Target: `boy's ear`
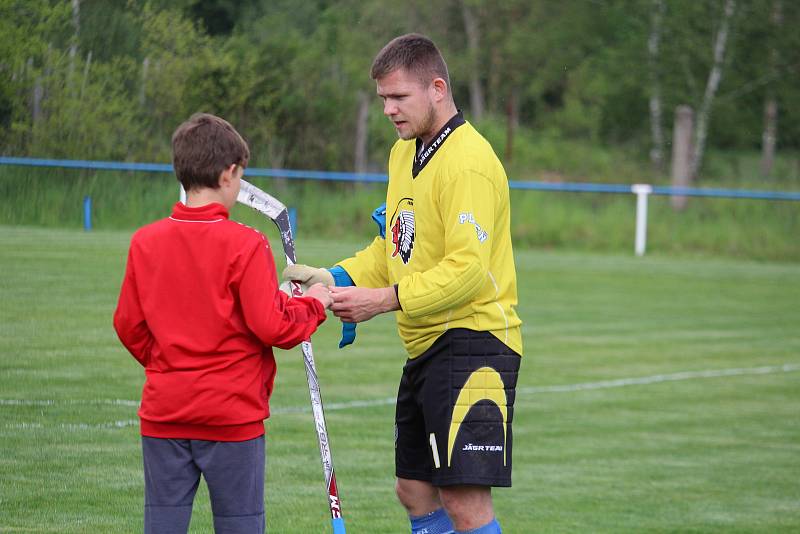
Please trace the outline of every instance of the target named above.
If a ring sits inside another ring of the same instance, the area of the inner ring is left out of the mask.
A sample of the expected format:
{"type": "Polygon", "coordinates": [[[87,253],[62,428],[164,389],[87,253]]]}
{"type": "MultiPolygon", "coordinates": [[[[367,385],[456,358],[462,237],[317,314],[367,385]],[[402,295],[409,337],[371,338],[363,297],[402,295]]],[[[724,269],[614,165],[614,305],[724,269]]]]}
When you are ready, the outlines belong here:
{"type": "Polygon", "coordinates": [[[228,168],[224,169],[220,175],[219,180],[219,185],[224,186],[230,183],[235,175],[237,164],[231,164],[228,168]]]}

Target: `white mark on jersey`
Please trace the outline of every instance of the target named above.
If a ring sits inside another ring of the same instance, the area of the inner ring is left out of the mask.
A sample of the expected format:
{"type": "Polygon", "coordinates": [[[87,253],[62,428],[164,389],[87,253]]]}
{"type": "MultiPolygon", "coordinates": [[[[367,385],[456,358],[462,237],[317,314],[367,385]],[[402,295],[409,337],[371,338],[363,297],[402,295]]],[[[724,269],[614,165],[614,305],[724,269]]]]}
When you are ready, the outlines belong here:
{"type": "Polygon", "coordinates": [[[497,301],[499,294],[499,288],[497,283],[491,271],[487,271],[488,276],[493,284],[495,291],[495,299],[494,303],[498,308],[505,322],[505,338],[504,342],[508,345],[508,319],[504,310],[501,304],[497,301]]]}
{"type": "Polygon", "coordinates": [[[459,214],[459,224],[463,224],[468,223],[474,225],[479,242],[483,243],[488,239],[488,235],[475,220],[474,215],[470,212],[463,212],[459,214]]]}
{"type": "Polygon", "coordinates": [[[476,445],[469,443],[463,447],[462,451],[467,451],[490,452],[503,452],[503,445],[476,445]]]}

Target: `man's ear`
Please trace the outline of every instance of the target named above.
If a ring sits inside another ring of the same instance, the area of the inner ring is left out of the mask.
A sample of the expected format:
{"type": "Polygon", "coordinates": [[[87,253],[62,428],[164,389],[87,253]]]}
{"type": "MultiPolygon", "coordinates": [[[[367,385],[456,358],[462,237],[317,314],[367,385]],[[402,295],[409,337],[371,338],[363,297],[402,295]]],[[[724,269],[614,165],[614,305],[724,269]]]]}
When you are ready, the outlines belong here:
{"type": "Polygon", "coordinates": [[[434,99],[438,102],[444,100],[447,96],[449,89],[445,80],[440,77],[436,77],[438,78],[434,78],[431,84],[434,99]]]}

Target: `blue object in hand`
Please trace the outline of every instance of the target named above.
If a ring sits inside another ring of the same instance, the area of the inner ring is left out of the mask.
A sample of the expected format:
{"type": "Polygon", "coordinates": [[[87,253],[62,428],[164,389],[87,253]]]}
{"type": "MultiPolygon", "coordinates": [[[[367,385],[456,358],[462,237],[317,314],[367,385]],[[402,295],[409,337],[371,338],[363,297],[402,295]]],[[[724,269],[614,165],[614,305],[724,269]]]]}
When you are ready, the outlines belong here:
{"type": "Polygon", "coordinates": [[[375,221],[379,228],[379,235],[385,239],[386,217],[386,205],[387,204],[383,203],[373,211],[372,218],[375,221]]]}
{"type": "MultiPolygon", "coordinates": [[[[328,269],[334,278],[335,286],[340,287],[346,287],[355,285],[352,279],[345,269],[338,265],[328,269]]],[[[342,337],[339,343],[339,348],[342,348],[354,342],[356,333],[356,323],[351,323],[342,321],[342,337]]]]}
{"type": "MultiPolygon", "coordinates": [[[[336,287],[344,287],[355,286],[354,282],[345,269],[338,265],[327,269],[333,276],[336,287]]],[[[354,342],[356,335],[356,323],[342,321],[342,337],[339,343],[339,348],[342,348],[354,342]]],[[[386,216],[386,204],[383,203],[373,211],[372,218],[378,226],[379,235],[385,239],[386,216]]]]}

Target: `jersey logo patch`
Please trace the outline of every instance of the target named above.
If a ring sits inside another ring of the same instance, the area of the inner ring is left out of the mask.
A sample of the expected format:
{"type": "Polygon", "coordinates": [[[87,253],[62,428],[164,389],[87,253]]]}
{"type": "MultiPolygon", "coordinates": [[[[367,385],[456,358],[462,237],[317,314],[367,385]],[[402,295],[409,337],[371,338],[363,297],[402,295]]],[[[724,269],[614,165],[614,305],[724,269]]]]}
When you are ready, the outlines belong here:
{"type": "Polygon", "coordinates": [[[392,243],[396,246],[391,256],[393,258],[399,255],[404,264],[408,264],[412,254],[414,244],[415,232],[415,221],[413,207],[413,200],[409,198],[405,198],[400,201],[393,217],[393,223],[391,228],[392,236],[392,243]]]}

